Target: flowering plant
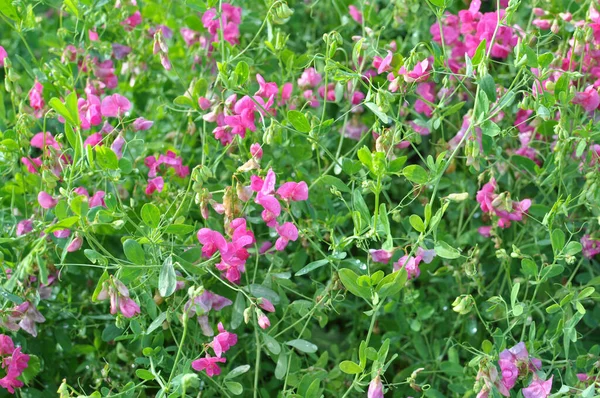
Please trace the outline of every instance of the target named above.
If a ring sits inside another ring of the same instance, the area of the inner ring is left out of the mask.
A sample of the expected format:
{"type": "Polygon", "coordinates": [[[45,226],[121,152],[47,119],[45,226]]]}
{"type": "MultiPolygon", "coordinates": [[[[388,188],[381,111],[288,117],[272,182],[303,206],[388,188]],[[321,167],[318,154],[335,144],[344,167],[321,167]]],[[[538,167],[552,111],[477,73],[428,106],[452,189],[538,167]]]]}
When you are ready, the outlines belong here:
{"type": "Polygon", "coordinates": [[[56,391],[60,397],[386,397],[592,397],[600,395],[599,295],[600,207],[600,4],[595,1],[447,0],[264,0],[115,0],[0,0],[0,349],[0,392],[41,398],[56,391]]]}

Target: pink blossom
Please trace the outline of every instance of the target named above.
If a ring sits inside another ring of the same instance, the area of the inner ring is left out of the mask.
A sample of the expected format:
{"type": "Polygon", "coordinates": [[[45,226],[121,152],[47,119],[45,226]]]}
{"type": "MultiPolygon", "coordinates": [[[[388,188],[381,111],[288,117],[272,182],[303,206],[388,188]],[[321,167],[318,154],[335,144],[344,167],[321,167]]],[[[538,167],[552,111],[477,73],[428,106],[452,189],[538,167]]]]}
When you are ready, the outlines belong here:
{"type": "Polygon", "coordinates": [[[476,194],[476,199],[479,204],[482,211],[487,212],[491,212],[493,209],[492,202],[495,198],[496,182],[494,178],[491,178],[489,182],[484,185],[476,194]]]}
{"type": "Polygon", "coordinates": [[[121,159],[123,155],[123,146],[124,146],[126,142],[122,135],[120,133],[115,139],[111,145],[111,150],[116,154],[118,159],[121,159]]]}
{"type": "Polygon", "coordinates": [[[30,105],[33,110],[36,117],[39,118],[42,116],[42,111],[44,107],[45,103],[43,97],[43,86],[37,80],[29,93],[29,97],[30,105]]]}
{"type": "Polygon", "coordinates": [[[34,337],[37,337],[37,323],[41,323],[45,322],[45,318],[32,303],[26,301],[21,304],[13,308],[10,317],[14,319],[14,321],[19,320],[18,327],[19,327],[34,337]]]}
{"type": "Polygon", "coordinates": [[[268,251],[273,247],[273,243],[269,241],[264,241],[259,248],[259,254],[264,254],[268,251]]]}
{"type": "Polygon", "coordinates": [[[61,229],[53,231],[53,235],[57,238],[61,239],[62,238],[66,238],[70,236],[71,232],[71,230],[69,229],[61,229]]]}
{"type": "Polygon", "coordinates": [[[523,396],[526,398],[544,398],[549,397],[552,386],[553,376],[550,377],[550,379],[546,380],[541,379],[534,375],[534,378],[530,385],[522,390],[523,396]]]}
{"type": "Polygon", "coordinates": [[[581,238],[580,242],[583,248],[582,252],[585,258],[591,259],[600,253],[600,240],[592,239],[590,235],[586,234],[581,238]]]}
{"type": "Polygon", "coordinates": [[[33,174],[37,174],[38,172],[39,167],[41,167],[43,161],[39,158],[41,157],[35,158],[31,158],[23,157],[22,156],[21,161],[26,168],[28,172],[33,174]]]}
{"type": "Polygon", "coordinates": [[[218,325],[219,334],[216,336],[214,338],[210,345],[213,349],[217,357],[221,357],[223,353],[224,353],[237,343],[237,335],[233,333],[227,332],[220,321],[218,325]]]}
{"type": "Polygon", "coordinates": [[[124,58],[131,53],[132,49],[131,47],[124,45],[119,44],[117,43],[113,43],[112,46],[113,54],[115,58],[115,59],[120,60],[124,58]]]}
{"type": "Polygon", "coordinates": [[[88,30],[88,36],[90,41],[98,41],[99,37],[98,33],[96,31],[92,30],[88,30]]]}
{"type": "Polygon", "coordinates": [[[122,22],[122,24],[126,29],[127,30],[131,30],[140,24],[141,24],[142,20],[141,14],[140,13],[138,9],[136,12],[127,18],[122,22]]]}
{"type": "Polygon", "coordinates": [[[349,13],[350,15],[357,23],[362,24],[363,22],[363,17],[362,13],[358,10],[358,8],[353,5],[349,5],[349,13]]]}
{"type": "Polygon", "coordinates": [[[212,257],[214,253],[218,250],[222,255],[227,252],[228,249],[226,240],[219,232],[212,230],[208,228],[203,228],[198,231],[197,236],[199,242],[203,245],[202,250],[203,256],[207,258],[212,257]]]}
{"type": "Polygon", "coordinates": [[[330,83],[327,85],[327,90],[326,87],[325,86],[321,86],[318,88],[318,92],[321,98],[323,98],[327,101],[328,101],[332,102],[336,100],[335,89],[335,83],[330,83]],[[327,91],[327,96],[325,99],[325,95],[326,89],[327,91]]]}
{"type": "Polygon", "coordinates": [[[89,207],[92,208],[100,206],[105,207],[106,207],[104,200],[105,195],[105,191],[96,191],[93,196],[89,199],[89,207]]]}
{"type": "Polygon", "coordinates": [[[258,323],[260,328],[265,329],[269,328],[270,326],[270,321],[268,317],[261,311],[259,311],[258,318],[258,323]]]}
{"type": "Polygon", "coordinates": [[[155,177],[157,178],[149,179],[145,191],[146,195],[150,195],[154,193],[155,191],[162,192],[164,185],[164,181],[162,177],[155,177]]]}
{"type": "Polygon", "coordinates": [[[21,347],[15,348],[12,339],[8,336],[0,334],[0,355],[4,357],[0,363],[6,375],[0,379],[0,386],[8,390],[9,393],[14,394],[15,392],[15,388],[19,388],[23,386],[23,382],[17,379],[23,372],[27,368],[30,356],[21,352],[21,347]]]}
{"type": "Polygon", "coordinates": [[[15,348],[14,344],[12,340],[9,336],[2,334],[0,334],[0,356],[2,356],[11,355],[15,349],[15,348]]]}
{"type": "Polygon", "coordinates": [[[110,313],[115,316],[119,311],[125,318],[131,318],[140,313],[140,306],[132,299],[130,297],[128,288],[119,280],[111,276],[111,278],[105,281],[102,289],[98,295],[97,299],[101,301],[103,300],[110,299],[110,313]]]}
{"type": "Polygon", "coordinates": [[[227,359],[218,357],[211,357],[207,353],[205,358],[202,358],[192,361],[192,368],[197,371],[205,370],[208,376],[212,377],[221,373],[221,369],[219,368],[218,363],[225,363],[227,359]]]}
{"type": "Polygon", "coordinates": [[[587,112],[591,112],[598,108],[600,104],[600,96],[596,88],[592,85],[590,85],[582,92],[576,93],[574,99],[571,101],[575,104],[581,105],[587,112]]]}
{"type": "Polygon", "coordinates": [[[483,226],[478,228],[478,233],[485,237],[491,237],[491,233],[492,227],[490,226],[483,226]]]}
{"type": "Polygon", "coordinates": [[[51,195],[44,191],[41,191],[38,195],[38,202],[41,207],[45,209],[50,209],[55,207],[58,202],[58,200],[54,199],[51,195]]]}
{"type": "Polygon", "coordinates": [[[79,236],[76,236],[66,248],[67,252],[74,252],[80,249],[83,243],[83,238],[79,236]]]}
{"type": "Polygon", "coordinates": [[[279,251],[283,251],[290,241],[296,241],[298,237],[298,231],[295,225],[291,222],[287,222],[282,225],[276,227],[276,231],[280,236],[277,240],[275,244],[275,248],[279,251]]]}
{"type": "Polygon", "coordinates": [[[277,84],[273,82],[266,82],[264,78],[260,74],[256,74],[256,78],[259,85],[259,90],[254,94],[260,96],[264,98],[269,98],[273,96],[277,96],[279,90],[277,84]]]}
{"type": "Polygon", "coordinates": [[[303,201],[308,199],[308,187],[305,181],[298,182],[287,182],[281,185],[277,191],[277,194],[283,199],[289,201],[303,201]]]}
{"type": "Polygon", "coordinates": [[[408,279],[415,279],[419,277],[420,273],[419,264],[422,259],[420,256],[415,257],[411,256],[405,255],[398,260],[394,265],[394,272],[398,271],[403,268],[406,269],[408,275],[408,279]]]}
{"type": "Polygon", "coordinates": [[[382,263],[383,264],[387,264],[393,255],[393,253],[383,249],[371,249],[369,251],[374,262],[382,263]]]}
{"type": "Polygon", "coordinates": [[[123,96],[119,94],[114,94],[105,97],[102,101],[101,106],[101,112],[104,117],[122,117],[126,112],[130,110],[131,104],[129,100],[123,96]]]}
{"type": "Polygon", "coordinates": [[[377,74],[381,74],[387,71],[391,70],[391,64],[393,57],[393,56],[392,52],[388,50],[387,54],[384,59],[379,56],[375,56],[373,60],[373,67],[377,69],[377,74]]]}
{"type": "Polygon", "coordinates": [[[415,103],[415,112],[424,114],[428,117],[431,117],[433,113],[433,107],[429,103],[434,103],[435,99],[435,83],[431,82],[421,83],[417,85],[416,93],[422,98],[417,99],[415,103]]]}
{"type": "Polygon", "coordinates": [[[213,336],[214,333],[208,322],[208,317],[207,315],[211,310],[218,311],[225,307],[233,304],[231,300],[206,290],[199,296],[197,296],[192,300],[188,300],[184,306],[184,309],[190,317],[195,314],[197,315],[197,319],[202,331],[205,336],[213,336]]]}
{"type": "Polygon", "coordinates": [[[32,220],[27,219],[19,222],[16,227],[16,236],[21,236],[28,233],[32,231],[33,228],[33,224],[32,220]]]}
{"type": "Polygon", "coordinates": [[[97,145],[101,144],[102,140],[103,140],[103,136],[101,132],[97,132],[88,136],[84,142],[84,147],[85,147],[89,146],[94,147],[97,145]]]}
{"type": "Polygon", "coordinates": [[[399,70],[399,74],[403,76],[405,82],[410,83],[417,82],[421,82],[425,80],[429,77],[428,66],[429,68],[429,62],[427,58],[422,61],[417,63],[412,70],[408,71],[403,65],[399,70]]]}
{"type": "Polygon", "coordinates": [[[372,379],[369,385],[367,396],[367,398],[383,398],[384,396],[383,389],[383,385],[379,376],[377,376],[373,379],[372,379]]]}
{"type": "Polygon", "coordinates": [[[260,308],[268,312],[275,312],[275,308],[273,304],[268,299],[262,298],[260,299],[259,300],[259,304],[260,308]]]}
{"type": "Polygon", "coordinates": [[[210,108],[212,104],[210,100],[204,97],[199,97],[198,99],[198,103],[199,107],[203,110],[206,110],[210,108]]]}
{"type": "Polygon", "coordinates": [[[37,148],[42,149],[49,147],[51,147],[57,150],[61,150],[61,146],[54,138],[51,133],[47,132],[41,132],[36,134],[31,138],[30,145],[37,148]]]}
{"type": "Polygon", "coordinates": [[[8,55],[5,49],[1,46],[0,47],[0,67],[4,67],[5,62],[4,61],[8,56],[8,55]]]}
{"type": "Polygon", "coordinates": [[[82,129],[87,130],[92,126],[96,126],[102,123],[101,103],[99,98],[92,94],[87,95],[87,100],[80,98],[78,100],[78,111],[82,129]]]}
{"type": "Polygon", "coordinates": [[[250,152],[253,157],[258,160],[259,160],[262,158],[263,154],[263,150],[260,144],[256,143],[253,143],[250,148],[250,152]]]}

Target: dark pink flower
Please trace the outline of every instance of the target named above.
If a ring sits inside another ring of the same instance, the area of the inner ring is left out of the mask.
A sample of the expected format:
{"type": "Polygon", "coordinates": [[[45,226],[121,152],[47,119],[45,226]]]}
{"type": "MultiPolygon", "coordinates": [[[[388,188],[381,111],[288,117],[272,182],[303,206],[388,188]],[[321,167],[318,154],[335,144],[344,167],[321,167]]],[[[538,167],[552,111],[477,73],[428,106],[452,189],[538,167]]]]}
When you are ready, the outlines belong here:
{"type": "Polygon", "coordinates": [[[303,201],[308,199],[308,187],[305,181],[298,182],[287,182],[280,186],[276,193],[283,199],[289,201],[303,201]]]}
{"type": "Polygon", "coordinates": [[[1,46],[0,47],[0,67],[4,67],[4,61],[8,56],[8,55],[5,49],[1,46]]]}
{"type": "Polygon", "coordinates": [[[131,30],[137,26],[142,23],[142,17],[138,9],[136,12],[127,18],[121,23],[126,29],[127,30],[131,30]]]}
{"type": "Polygon", "coordinates": [[[164,187],[164,181],[162,177],[155,177],[157,178],[149,179],[145,191],[146,195],[150,195],[154,193],[155,191],[162,192],[162,191],[164,187]]]}
{"type": "Polygon", "coordinates": [[[66,248],[67,252],[74,252],[80,249],[83,243],[83,238],[79,236],[76,236],[66,248]]]}
{"type": "Polygon", "coordinates": [[[275,312],[275,308],[273,304],[268,299],[263,298],[259,299],[259,307],[268,312],[275,312]]]}
{"type": "Polygon", "coordinates": [[[209,258],[218,250],[222,255],[227,252],[228,249],[226,240],[219,232],[212,230],[208,228],[203,228],[198,231],[197,236],[199,242],[203,245],[202,252],[204,257],[209,258]]]}
{"type": "Polygon", "coordinates": [[[208,376],[212,377],[221,373],[221,369],[219,368],[218,363],[225,363],[227,359],[218,357],[210,357],[210,355],[206,354],[206,357],[195,360],[192,363],[192,368],[197,371],[205,370],[208,376]]]}
{"type": "Polygon", "coordinates": [[[276,231],[280,236],[277,240],[275,244],[275,248],[279,251],[283,251],[290,241],[296,241],[298,237],[298,230],[294,224],[290,222],[287,222],[282,225],[276,227],[276,231]]]}
{"type": "Polygon", "coordinates": [[[237,343],[237,335],[233,333],[227,332],[220,321],[218,325],[219,334],[216,336],[214,338],[210,345],[213,349],[217,357],[221,357],[223,353],[224,353],[237,343]]]}
{"type": "Polygon", "coordinates": [[[36,134],[31,138],[30,145],[36,148],[43,149],[48,148],[46,147],[51,147],[57,150],[61,150],[61,146],[54,138],[51,133],[47,132],[41,132],[36,134]]]}
{"type": "Polygon", "coordinates": [[[582,92],[576,93],[574,99],[571,101],[575,104],[581,105],[587,112],[591,112],[598,108],[600,104],[600,96],[596,88],[592,85],[590,85],[582,92]]]}
{"type": "Polygon", "coordinates": [[[106,207],[106,205],[104,201],[105,193],[104,191],[96,191],[93,196],[89,199],[89,207],[92,208],[100,206],[105,207],[106,207]]]}
{"type": "Polygon", "coordinates": [[[42,84],[36,81],[33,87],[29,93],[29,97],[30,105],[33,110],[36,117],[39,118],[42,116],[42,111],[44,107],[45,103],[43,97],[43,88],[42,84]]]}

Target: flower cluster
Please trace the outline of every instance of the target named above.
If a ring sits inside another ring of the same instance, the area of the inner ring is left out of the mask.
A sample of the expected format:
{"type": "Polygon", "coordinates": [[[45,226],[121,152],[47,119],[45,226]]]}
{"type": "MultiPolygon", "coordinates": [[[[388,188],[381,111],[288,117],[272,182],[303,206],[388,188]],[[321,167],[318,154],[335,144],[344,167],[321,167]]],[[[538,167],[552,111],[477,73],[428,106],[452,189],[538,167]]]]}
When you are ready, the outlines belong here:
{"type": "Polygon", "coordinates": [[[6,375],[2,378],[0,378],[0,386],[6,389],[9,393],[14,394],[15,392],[15,388],[19,388],[24,385],[22,381],[17,379],[28,367],[30,356],[21,352],[21,347],[15,347],[13,341],[10,336],[0,334],[0,361],[2,369],[5,371],[6,375]]]}
{"type": "MultiPolygon", "coordinates": [[[[508,192],[496,194],[497,185],[495,179],[493,178],[477,192],[476,198],[482,211],[489,214],[493,214],[498,217],[497,225],[501,228],[506,228],[510,227],[512,221],[521,221],[531,205],[531,199],[525,199],[521,201],[512,201],[508,192]]],[[[490,236],[491,227],[480,227],[479,232],[485,236],[490,236]]]]}

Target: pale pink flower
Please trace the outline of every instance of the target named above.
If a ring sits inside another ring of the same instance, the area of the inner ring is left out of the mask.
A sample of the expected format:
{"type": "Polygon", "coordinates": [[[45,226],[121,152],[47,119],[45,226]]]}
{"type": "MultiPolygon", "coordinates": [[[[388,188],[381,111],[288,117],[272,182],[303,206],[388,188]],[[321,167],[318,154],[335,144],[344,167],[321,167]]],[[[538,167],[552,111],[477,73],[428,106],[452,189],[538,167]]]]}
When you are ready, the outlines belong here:
{"type": "Polygon", "coordinates": [[[383,264],[387,264],[393,255],[393,253],[383,249],[371,249],[369,251],[374,262],[382,263],[383,264]]]}
{"type": "Polygon", "coordinates": [[[131,104],[129,100],[123,96],[119,94],[114,94],[105,97],[102,101],[101,106],[101,112],[104,117],[122,117],[126,112],[130,110],[131,104]]]}
{"type": "Polygon", "coordinates": [[[550,394],[552,386],[553,376],[552,376],[547,380],[543,380],[534,375],[534,379],[528,387],[522,390],[523,396],[526,398],[547,398],[550,394]]]}
{"type": "Polygon", "coordinates": [[[377,376],[370,382],[368,390],[367,397],[368,398],[383,398],[384,396],[383,389],[383,385],[379,376],[377,376]]]}
{"type": "Polygon", "coordinates": [[[353,5],[349,5],[349,13],[350,15],[357,23],[362,24],[363,21],[363,17],[362,13],[358,10],[358,8],[353,5]]]}
{"type": "Polygon", "coordinates": [[[41,207],[45,209],[50,209],[55,207],[58,202],[58,200],[54,199],[51,195],[44,191],[41,191],[38,195],[38,202],[41,207]]]}

